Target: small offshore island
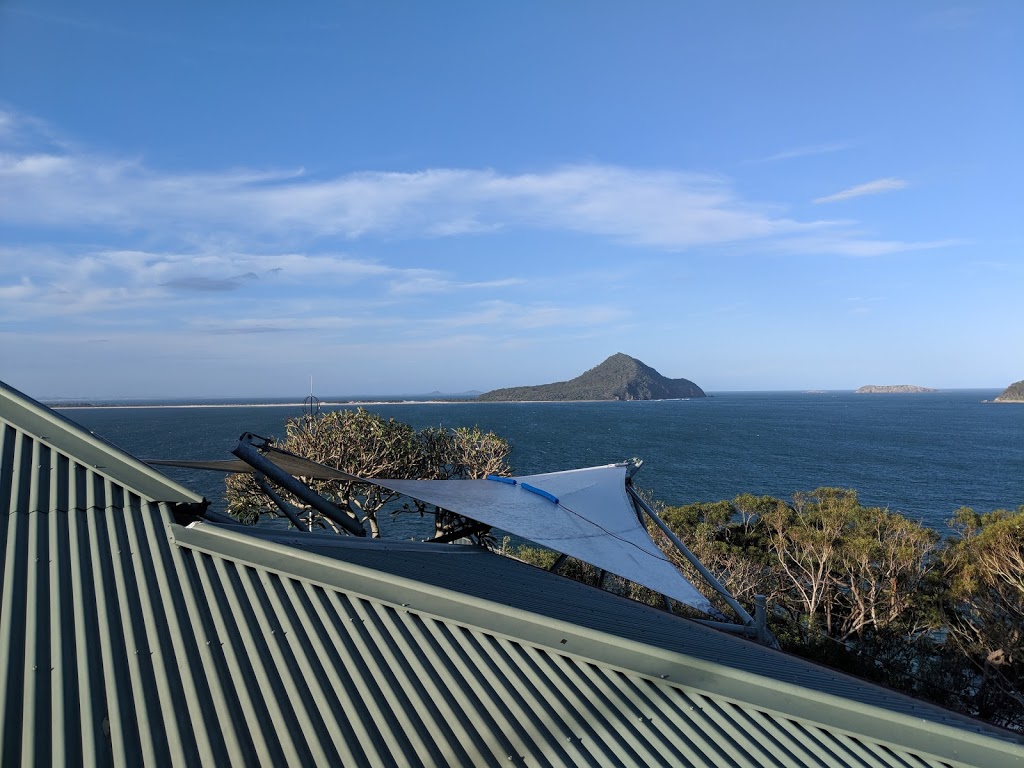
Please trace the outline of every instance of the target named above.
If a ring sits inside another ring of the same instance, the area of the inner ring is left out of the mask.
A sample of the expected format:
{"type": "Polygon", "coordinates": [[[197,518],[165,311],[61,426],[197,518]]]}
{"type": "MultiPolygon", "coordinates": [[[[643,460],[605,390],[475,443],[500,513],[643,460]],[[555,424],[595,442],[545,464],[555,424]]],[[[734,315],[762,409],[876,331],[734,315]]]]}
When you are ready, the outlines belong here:
{"type": "Polygon", "coordinates": [[[937,389],[913,385],[902,384],[900,385],[865,385],[855,390],[855,394],[914,393],[933,393],[938,391],[937,389]]]}
{"type": "Polygon", "coordinates": [[[685,379],[670,379],[638,360],[622,353],[616,353],[602,363],[571,380],[549,384],[498,389],[480,394],[476,399],[480,401],[505,402],[534,401],[623,401],[698,398],[706,397],[704,391],[692,381],[685,379]]]}
{"type": "Polygon", "coordinates": [[[1024,380],[1013,383],[1009,386],[998,396],[992,402],[997,403],[1024,403],[1024,380]]]}

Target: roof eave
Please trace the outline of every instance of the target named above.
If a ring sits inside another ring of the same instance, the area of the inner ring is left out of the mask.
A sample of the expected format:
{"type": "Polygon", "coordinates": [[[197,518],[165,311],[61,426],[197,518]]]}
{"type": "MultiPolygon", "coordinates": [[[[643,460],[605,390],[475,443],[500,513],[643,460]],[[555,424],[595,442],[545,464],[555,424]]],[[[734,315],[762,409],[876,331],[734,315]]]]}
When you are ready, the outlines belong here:
{"type": "Polygon", "coordinates": [[[192,505],[205,504],[205,498],[171,480],[119,448],[88,431],[79,425],[6,384],[0,381],[0,421],[5,421],[39,441],[97,471],[111,477],[150,501],[192,505]]]}

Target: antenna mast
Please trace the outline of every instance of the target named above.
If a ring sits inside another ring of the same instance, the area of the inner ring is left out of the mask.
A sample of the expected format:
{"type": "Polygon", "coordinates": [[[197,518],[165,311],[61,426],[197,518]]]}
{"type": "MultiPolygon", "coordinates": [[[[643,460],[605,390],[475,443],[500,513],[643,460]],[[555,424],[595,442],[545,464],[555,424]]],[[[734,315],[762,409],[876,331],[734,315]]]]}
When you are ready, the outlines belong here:
{"type": "Polygon", "coordinates": [[[313,376],[310,374],[310,395],[304,400],[303,411],[304,418],[311,420],[321,412],[321,400],[315,397],[313,393],[313,376]]]}

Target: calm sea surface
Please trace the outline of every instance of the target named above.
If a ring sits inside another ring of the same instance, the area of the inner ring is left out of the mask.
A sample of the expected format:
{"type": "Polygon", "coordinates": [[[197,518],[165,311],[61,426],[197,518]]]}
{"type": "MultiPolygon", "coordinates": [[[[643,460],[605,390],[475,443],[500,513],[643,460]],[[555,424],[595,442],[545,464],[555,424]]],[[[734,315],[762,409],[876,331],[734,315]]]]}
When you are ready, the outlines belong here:
{"type": "MultiPolygon", "coordinates": [[[[583,403],[410,403],[364,406],[369,410],[420,428],[431,426],[479,426],[507,438],[513,446],[511,461],[517,474],[561,470],[642,458],[646,464],[634,480],[660,500],[672,505],[732,498],[745,492],[789,498],[794,492],[826,485],[854,488],[864,504],[889,507],[941,530],[956,507],[969,505],[982,512],[1024,505],[1024,405],[982,403],[998,395],[998,390],[958,390],[923,394],[856,395],[852,393],[722,393],[696,400],[583,403]]],[[[202,408],[192,407],[68,409],[64,414],[139,458],[226,459],[242,432],[282,436],[285,419],[302,414],[298,406],[225,406],[202,408]]],[[[170,469],[166,473],[222,507],[223,479],[218,473],[170,469]]]]}

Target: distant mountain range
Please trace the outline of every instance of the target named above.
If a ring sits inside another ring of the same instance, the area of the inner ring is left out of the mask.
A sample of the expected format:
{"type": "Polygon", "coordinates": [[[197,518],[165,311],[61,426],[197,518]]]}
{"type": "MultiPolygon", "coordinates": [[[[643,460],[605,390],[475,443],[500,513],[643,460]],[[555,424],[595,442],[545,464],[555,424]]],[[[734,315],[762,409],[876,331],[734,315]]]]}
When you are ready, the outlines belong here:
{"type": "Polygon", "coordinates": [[[568,381],[540,385],[497,389],[480,395],[477,399],[483,401],[558,401],[655,400],[706,397],[704,391],[692,381],[685,379],[670,379],[638,360],[622,353],[618,353],[611,356],[599,365],[568,381]]]}

